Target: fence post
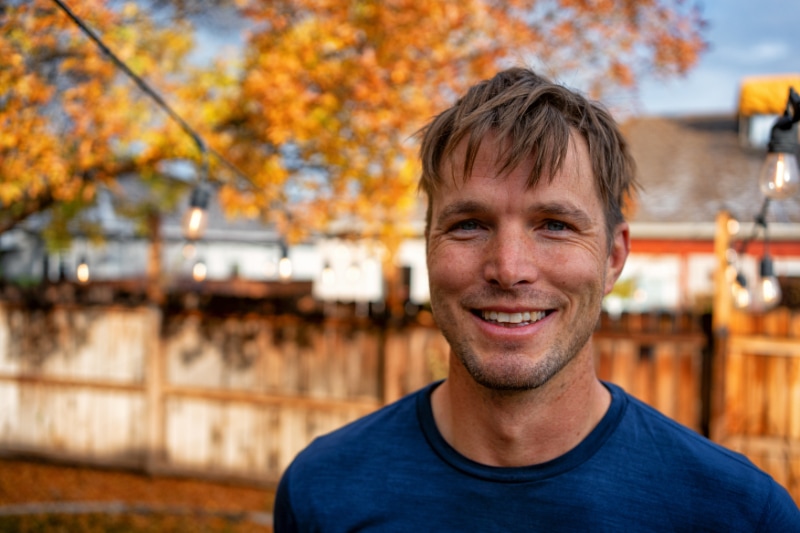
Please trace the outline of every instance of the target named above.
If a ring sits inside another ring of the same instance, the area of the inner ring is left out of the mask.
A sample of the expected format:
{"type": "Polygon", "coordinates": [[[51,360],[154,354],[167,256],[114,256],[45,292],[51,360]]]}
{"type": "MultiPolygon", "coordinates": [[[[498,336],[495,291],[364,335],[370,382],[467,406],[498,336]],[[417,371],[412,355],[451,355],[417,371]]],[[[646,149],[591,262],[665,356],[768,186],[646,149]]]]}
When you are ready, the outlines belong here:
{"type": "Polygon", "coordinates": [[[143,341],[145,349],[144,387],[147,437],[146,441],[145,470],[150,473],[155,472],[164,463],[165,437],[165,415],[166,405],[164,393],[166,374],[164,366],[164,340],[162,336],[162,327],[163,313],[159,306],[152,304],[146,308],[147,336],[143,341]]]}
{"type": "Polygon", "coordinates": [[[717,265],[714,276],[714,291],[712,313],[712,355],[711,371],[709,435],[715,442],[721,442],[725,436],[725,385],[726,377],[725,372],[732,304],[732,298],[728,276],[728,259],[727,255],[730,244],[730,223],[732,218],[727,211],[722,211],[717,214],[715,231],[714,248],[717,265]]]}

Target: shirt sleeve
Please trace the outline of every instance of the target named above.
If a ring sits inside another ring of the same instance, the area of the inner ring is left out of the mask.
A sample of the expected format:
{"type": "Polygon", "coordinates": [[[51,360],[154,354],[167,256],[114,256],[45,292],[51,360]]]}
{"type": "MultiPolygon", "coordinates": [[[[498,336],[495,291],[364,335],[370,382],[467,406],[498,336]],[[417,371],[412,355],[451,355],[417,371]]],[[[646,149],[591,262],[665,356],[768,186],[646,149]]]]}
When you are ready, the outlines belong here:
{"type": "Polygon", "coordinates": [[[797,505],[784,487],[773,481],[771,485],[770,496],[765,507],[761,520],[759,531],[766,532],[780,531],[783,532],[800,533],[800,510],[797,505]]]}
{"type": "Polygon", "coordinates": [[[274,533],[293,533],[299,531],[298,525],[292,507],[290,491],[290,469],[284,473],[279,484],[273,509],[273,529],[274,533]]]}

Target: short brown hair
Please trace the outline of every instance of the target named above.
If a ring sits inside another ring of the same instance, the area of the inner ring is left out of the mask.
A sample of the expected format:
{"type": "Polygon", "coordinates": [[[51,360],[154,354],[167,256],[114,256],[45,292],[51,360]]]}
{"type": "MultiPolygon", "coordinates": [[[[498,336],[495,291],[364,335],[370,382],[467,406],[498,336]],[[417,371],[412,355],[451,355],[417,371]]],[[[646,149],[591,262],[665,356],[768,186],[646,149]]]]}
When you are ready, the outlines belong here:
{"type": "Polygon", "coordinates": [[[607,234],[611,235],[615,227],[624,220],[622,209],[627,197],[636,192],[635,164],[629,152],[628,145],[610,114],[602,105],[524,68],[511,68],[475,85],[451,107],[434,118],[421,132],[422,140],[420,152],[422,171],[419,188],[428,195],[428,209],[426,231],[430,224],[432,194],[443,181],[442,169],[445,160],[453,157],[454,151],[462,140],[467,139],[466,156],[461,168],[464,176],[469,176],[481,142],[489,133],[496,133],[499,139],[508,141],[507,146],[497,157],[500,173],[509,172],[530,156],[535,157],[528,184],[533,187],[542,175],[553,176],[560,168],[566,153],[572,129],[578,131],[587,141],[592,168],[604,207],[607,234]]]}

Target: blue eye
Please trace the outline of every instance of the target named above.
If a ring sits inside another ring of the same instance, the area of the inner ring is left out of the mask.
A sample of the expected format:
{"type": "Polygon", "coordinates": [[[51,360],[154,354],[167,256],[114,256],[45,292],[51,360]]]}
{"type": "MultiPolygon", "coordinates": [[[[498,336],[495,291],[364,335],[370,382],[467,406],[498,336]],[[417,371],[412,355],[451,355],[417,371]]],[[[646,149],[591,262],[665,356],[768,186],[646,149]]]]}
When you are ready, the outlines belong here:
{"type": "Polygon", "coordinates": [[[454,225],[454,229],[458,230],[471,231],[479,229],[479,225],[477,221],[472,219],[459,222],[454,225]]]}
{"type": "Polygon", "coordinates": [[[569,227],[565,223],[555,220],[549,220],[545,222],[545,228],[550,231],[555,231],[557,232],[566,230],[569,227]]]}

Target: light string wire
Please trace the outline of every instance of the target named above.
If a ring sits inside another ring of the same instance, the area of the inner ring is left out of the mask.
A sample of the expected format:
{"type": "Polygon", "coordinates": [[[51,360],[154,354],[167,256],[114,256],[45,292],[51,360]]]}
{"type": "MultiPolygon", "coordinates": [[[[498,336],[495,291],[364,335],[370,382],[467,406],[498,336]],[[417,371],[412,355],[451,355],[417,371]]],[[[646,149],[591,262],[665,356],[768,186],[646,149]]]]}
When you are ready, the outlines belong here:
{"type": "Polygon", "coordinates": [[[766,196],[763,200],[761,207],[758,213],[754,218],[754,224],[750,235],[741,241],[740,241],[738,249],[736,252],[738,256],[746,253],[748,245],[757,238],[759,231],[763,230],[766,238],[767,226],[768,224],[766,219],[768,210],[770,203],[770,199],[766,196]]]}
{"type": "Polygon", "coordinates": [[[204,160],[203,165],[207,173],[207,153],[211,154],[226,167],[248,183],[252,183],[249,177],[214,149],[209,147],[201,135],[194,130],[147,82],[138,75],[108,47],[96,33],[61,0],[52,0],[110,59],[122,71],[147,95],[194,140],[204,160]]]}

